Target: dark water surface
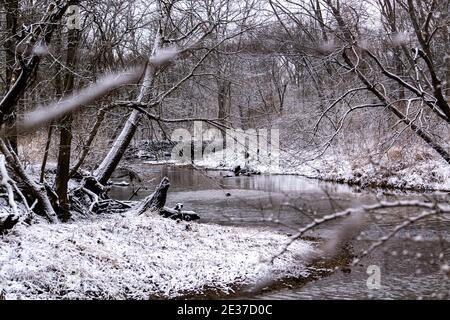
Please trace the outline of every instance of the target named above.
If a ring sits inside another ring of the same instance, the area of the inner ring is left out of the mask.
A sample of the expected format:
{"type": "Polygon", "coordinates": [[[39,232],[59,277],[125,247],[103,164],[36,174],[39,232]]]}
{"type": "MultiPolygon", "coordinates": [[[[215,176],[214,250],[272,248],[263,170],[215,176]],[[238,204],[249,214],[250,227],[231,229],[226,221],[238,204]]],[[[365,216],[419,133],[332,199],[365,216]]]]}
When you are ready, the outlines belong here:
{"type": "MultiPolygon", "coordinates": [[[[380,199],[391,200],[421,198],[421,194],[389,194],[378,191],[359,190],[348,186],[318,181],[291,175],[265,175],[246,177],[231,177],[229,172],[195,170],[189,167],[162,165],[136,164],[132,167],[140,173],[142,181],[133,186],[123,187],[111,187],[110,196],[122,200],[127,200],[139,186],[141,190],[134,196],[133,200],[141,199],[148,195],[165,175],[171,182],[167,202],[168,207],[181,202],[186,210],[195,210],[201,217],[200,223],[211,223],[268,228],[287,234],[295,233],[296,229],[309,223],[313,219],[352,206],[373,203],[380,199]]],[[[384,246],[362,259],[360,263],[345,272],[339,270],[329,276],[308,283],[301,287],[282,290],[249,297],[260,299],[366,299],[370,298],[393,299],[418,299],[450,298],[450,279],[440,270],[442,265],[449,263],[450,251],[450,220],[442,221],[434,219],[417,223],[400,232],[384,246]],[[367,272],[369,266],[379,266],[381,283],[381,289],[369,289],[366,283],[369,276],[367,272]]],[[[404,220],[419,213],[413,209],[391,209],[370,216],[363,226],[363,235],[351,241],[356,254],[361,252],[404,220]]],[[[343,221],[337,221],[320,228],[309,235],[330,238],[343,221]]]]}

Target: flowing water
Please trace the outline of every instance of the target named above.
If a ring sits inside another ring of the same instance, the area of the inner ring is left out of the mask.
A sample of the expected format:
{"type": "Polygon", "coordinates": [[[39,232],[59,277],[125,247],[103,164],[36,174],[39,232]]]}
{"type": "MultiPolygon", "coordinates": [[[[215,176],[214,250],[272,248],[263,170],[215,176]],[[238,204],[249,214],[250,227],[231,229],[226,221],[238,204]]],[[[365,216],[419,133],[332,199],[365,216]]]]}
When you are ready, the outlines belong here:
{"type": "MultiPolygon", "coordinates": [[[[114,186],[110,191],[110,196],[120,200],[127,200],[135,193],[133,200],[141,199],[148,195],[164,176],[169,177],[171,184],[166,205],[171,206],[181,202],[186,210],[194,210],[201,216],[200,223],[213,223],[227,225],[248,226],[269,229],[291,235],[298,228],[310,223],[312,219],[353,206],[372,203],[380,199],[414,199],[424,195],[409,193],[389,194],[385,192],[362,190],[348,186],[319,181],[291,175],[260,175],[248,177],[235,177],[229,172],[196,170],[190,167],[159,165],[137,164],[132,167],[139,171],[142,181],[133,185],[124,187],[114,186]]],[[[442,265],[449,264],[450,250],[450,241],[449,222],[435,219],[430,219],[415,224],[400,232],[382,247],[361,260],[358,264],[348,269],[339,270],[326,277],[311,281],[304,285],[270,292],[258,295],[250,294],[243,297],[260,299],[417,299],[450,298],[450,279],[441,270],[442,265]],[[370,276],[367,271],[371,268],[380,268],[380,288],[369,288],[367,282],[370,276]]],[[[370,216],[364,223],[361,236],[350,241],[356,255],[361,252],[404,220],[419,213],[413,209],[391,209],[370,216]]],[[[346,220],[331,222],[308,235],[327,239],[332,237],[334,233],[346,220]]]]}

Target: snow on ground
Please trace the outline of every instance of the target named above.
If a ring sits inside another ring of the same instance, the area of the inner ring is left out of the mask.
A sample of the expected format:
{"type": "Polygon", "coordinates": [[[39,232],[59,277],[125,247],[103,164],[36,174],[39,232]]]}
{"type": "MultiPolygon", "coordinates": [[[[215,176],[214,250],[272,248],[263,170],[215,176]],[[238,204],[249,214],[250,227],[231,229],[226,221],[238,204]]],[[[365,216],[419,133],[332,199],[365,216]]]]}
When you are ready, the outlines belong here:
{"type": "Polygon", "coordinates": [[[273,264],[266,262],[289,237],[283,235],[258,229],[178,222],[153,215],[136,216],[123,214],[65,224],[53,224],[39,223],[29,226],[19,225],[8,234],[0,236],[0,291],[5,293],[7,299],[66,299],[73,298],[88,299],[92,298],[109,299],[147,299],[154,295],[169,298],[186,293],[198,293],[204,288],[216,288],[227,292],[232,285],[254,284],[269,278],[277,279],[288,276],[300,277],[309,275],[303,261],[315,250],[309,242],[295,241],[287,252],[275,260],[273,264]]]}

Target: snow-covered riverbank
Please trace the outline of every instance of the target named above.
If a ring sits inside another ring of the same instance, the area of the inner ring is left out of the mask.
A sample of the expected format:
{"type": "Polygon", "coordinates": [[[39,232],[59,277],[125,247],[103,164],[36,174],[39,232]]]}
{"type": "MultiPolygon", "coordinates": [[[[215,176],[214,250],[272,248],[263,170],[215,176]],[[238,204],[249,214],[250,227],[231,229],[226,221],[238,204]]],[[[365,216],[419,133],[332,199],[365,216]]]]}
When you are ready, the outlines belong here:
{"type": "Polygon", "coordinates": [[[307,155],[298,156],[288,155],[282,152],[279,165],[271,166],[263,165],[258,161],[250,157],[244,161],[243,157],[227,158],[220,152],[207,156],[196,164],[200,167],[212,169],[224,169],[231,170],[236,166],[247,167],[262,173],[273,174],[291,174],[329,181],[333,181],[364,186],[419,190],[435,190],[450,191],[450,165],[440,158],[431,156],[426,153],[418,153],[405,155],[392,153],[393,160],[387,155],[383,155],[375,159],[366,154],[362,154],[358,157],[349,157],[342,153],[338,154],[326,154],[308,159],[307,155]]]}
{"type": "Polygon", "coordinates": [[[7,299],[66,299],[73,298],[88,299],[92,298],[109,299],[146,299],[156,296],[170,298],[189,293],[199,293],[206,288],[216,288],[225,292],[237,285],[255,284],[261,281],[289,277],[307,277],[308,273],[305,262],[314,251],[313,244],[298,240],[272,264],[264,262],[279,250],[281,245],[288,240],[287,236],[264,230],[181,222],[177,222],[154,215],[130,216],[112,215],[100,217],[92,221],[88,220],[65,224],[35,224],[31,226],[20,225],[8,234],[0,236],[0,290],[7,299]]]}

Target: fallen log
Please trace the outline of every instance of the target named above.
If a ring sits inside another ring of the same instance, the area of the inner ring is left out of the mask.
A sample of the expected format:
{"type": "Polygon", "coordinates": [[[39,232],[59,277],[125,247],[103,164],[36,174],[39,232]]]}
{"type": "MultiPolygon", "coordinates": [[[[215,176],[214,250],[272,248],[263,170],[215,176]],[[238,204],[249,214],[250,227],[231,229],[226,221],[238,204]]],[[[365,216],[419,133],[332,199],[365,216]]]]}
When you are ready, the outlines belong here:
{"type": "Polygon", "coordinates": [[[235,176],[243,176],[260,175],[261,173],[262,172],[249,168],[241,168],[241,166],[239,165],[235,167],[234,167],[233,171],[235,176]]]}
{"type": "Polygon", "coordinates": [[[183,210],[176,208],[180,205],[175,206],[177,207],[173,208],[164,207],[161,209],[159,213],[164,217],[176,220],[192,221],[200,219],[200,215],[199,217],[194,211],[181,211],[183,210]]]}
{"type": "Polygon", "coordinates": [[[159,213],[161,216],[172,219],[177,220],[191,221],[201,219],[195,212],[191,211],[182,211],[183,204],[178,204],[173,208],[166,207],[165,205],[167,197],[167,193],[170,186],[169,178],[164,177],[153,193],[151,194],[142,201],[135,210],[138,216],[147,211],[159,213]]]}

